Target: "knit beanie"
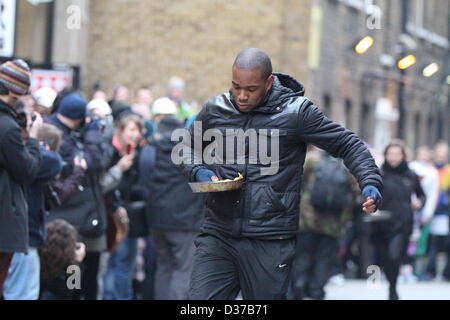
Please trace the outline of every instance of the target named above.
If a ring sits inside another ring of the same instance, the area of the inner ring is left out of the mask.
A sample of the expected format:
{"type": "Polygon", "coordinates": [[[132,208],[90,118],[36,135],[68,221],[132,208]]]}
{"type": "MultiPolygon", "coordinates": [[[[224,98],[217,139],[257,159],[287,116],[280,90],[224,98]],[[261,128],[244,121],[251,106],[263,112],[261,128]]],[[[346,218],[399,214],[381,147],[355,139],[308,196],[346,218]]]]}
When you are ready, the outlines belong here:
{"type": "Polygon", "coordinates": [[[26,62],[21,59],[15,59],[17,60],[8,61],[0,65],[0,83],[4,85],[8,90],[16,94],[21,95],[25,95],[29,93],[29,89],[31,81],[31,72],[29,67],[26,62]]]}
{"type": "Polygon", "coordinates": [[[86,114],[86,101],[77,93],[71,93],[64,97],[59,104],[58,113],[68,118],[75,120],[81,119],[85,118],[86,114]]]}

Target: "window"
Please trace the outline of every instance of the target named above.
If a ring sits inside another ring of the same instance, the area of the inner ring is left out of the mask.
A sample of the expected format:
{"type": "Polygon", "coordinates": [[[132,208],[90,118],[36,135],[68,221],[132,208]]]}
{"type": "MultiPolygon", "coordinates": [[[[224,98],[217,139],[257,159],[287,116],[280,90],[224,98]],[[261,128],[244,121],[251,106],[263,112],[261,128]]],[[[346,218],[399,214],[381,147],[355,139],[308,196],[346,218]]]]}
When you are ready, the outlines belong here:
{"type": "Polygon", "coordinates": [[[418,113],[415,115],[414,122],[414,130],[415,138],[414,142],[415,148],[416,150],[421,144],[421,115],[422,114],[418,113]]]}
{"type": "Polygon", "coordinates": [[[323,111],[328,118],[332,117],[331,116],[331,99],[329,95],[327,94],[325,94],[323,98],[323,111]]]}
{"type": "Polygon", "coordinates": [[[364,140],[367,141],[369,137],[369,128],[370,109],[369,105],[367,102],[363,102],[363,103],[360,116],[360,132],[359,136],[364,140]]]}
{"type": "Polygon", "coordinates": [[[430,145],[434,144],[435,140],[435,136],[434,134],[435,130],[434,125],[434,120],[432,115],[429,115],[428,122],[428,131],[429,135],[428,140],[430,145]]]}
{"type": "Polygon", "coordinates": [[[352,104],[350,100],[346,98],[345,103],[345,127],[351,130],[353,126],[352,119],[352,104]]]}

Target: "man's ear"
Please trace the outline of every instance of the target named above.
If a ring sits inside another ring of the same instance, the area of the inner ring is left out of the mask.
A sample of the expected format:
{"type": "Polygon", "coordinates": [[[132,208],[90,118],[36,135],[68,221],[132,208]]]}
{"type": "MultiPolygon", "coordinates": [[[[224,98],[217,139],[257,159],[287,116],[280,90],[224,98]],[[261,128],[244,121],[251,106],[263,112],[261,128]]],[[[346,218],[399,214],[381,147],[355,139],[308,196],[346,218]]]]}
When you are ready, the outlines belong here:
{"type": "Polygon", "coordinates": [[[273,74],[269,76],[266,81],[266,91],[268,91],[272,88],[273,82],[275,78],[275,77],[273,74]]]}

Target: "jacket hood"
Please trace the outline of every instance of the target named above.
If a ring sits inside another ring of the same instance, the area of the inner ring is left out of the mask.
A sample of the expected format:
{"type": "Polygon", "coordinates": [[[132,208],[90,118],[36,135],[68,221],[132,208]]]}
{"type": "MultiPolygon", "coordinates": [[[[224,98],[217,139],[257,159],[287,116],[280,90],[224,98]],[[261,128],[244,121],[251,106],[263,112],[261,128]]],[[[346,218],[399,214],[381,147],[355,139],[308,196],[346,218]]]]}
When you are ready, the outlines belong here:
{"type": "MultiPolygon", "coordinates": [[[[303,85],[291,76],[285,74],[279,73],[272,73],[275,77],[273,82],[272,87],[261,105],[255,108],[253,111],[258,112],[271,113],[275,112],[279,112],[282,110],[274,108],[280,106],[285,99],[298,96],[304,96],[305,90],[303,85]]],[[[230,91],[230,99],[236,107],[236,104],[234,98],[230,91]]]]}
{"type": "Polygon", "coordinates": [[[155,145],[159,146],[162,150],[167,151],[171,151],[175,142],[171,141],[171,136],[173,131],[179,128],[183,128],[183,124],[174,116],[165,116],[156,126],[156,130],[153,135],[152,140],[155,145]]]}

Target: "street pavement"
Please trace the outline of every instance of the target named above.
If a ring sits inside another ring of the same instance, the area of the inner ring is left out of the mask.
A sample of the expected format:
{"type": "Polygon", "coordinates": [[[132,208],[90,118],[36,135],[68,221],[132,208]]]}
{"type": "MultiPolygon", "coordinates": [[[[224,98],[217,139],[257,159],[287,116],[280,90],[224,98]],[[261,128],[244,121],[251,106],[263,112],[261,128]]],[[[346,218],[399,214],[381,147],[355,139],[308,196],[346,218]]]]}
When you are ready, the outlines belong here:
{"type": "MultiPolygon", "coordinates": [[[[388,283],[383,279],[379,284],[364,280],[345,280],[344,284],[327,284],[326,289],[326,300],[387,300],[388,296],[388,283]]],[[[401,300],[450,300],[450,282],[425,281],[427,282],[405,283],[398,283],[398,294],[401,300]]]]}

